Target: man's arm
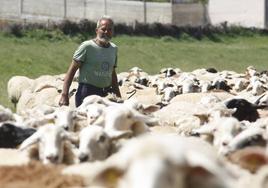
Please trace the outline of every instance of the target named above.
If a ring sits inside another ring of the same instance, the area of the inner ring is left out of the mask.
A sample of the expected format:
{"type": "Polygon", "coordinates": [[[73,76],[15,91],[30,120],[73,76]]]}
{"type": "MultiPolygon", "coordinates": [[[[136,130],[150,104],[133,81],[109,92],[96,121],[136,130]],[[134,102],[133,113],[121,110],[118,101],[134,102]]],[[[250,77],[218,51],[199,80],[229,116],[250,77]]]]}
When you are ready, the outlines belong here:
{"type": "Polygon", "coordinates": [[[113,68],[112,77],[112,88],[117,97],[120,97],[121,99],[121,94],[119,88],[117,77],[117,75],[115,69],[116,68],[113,68]]]}
{"type": "Polygon", "coordinates": [[[73,60],[65,76],[63,85],[63,89],[60,100],[59,99],[59,104],[60,106],[65,105],[69,106],[69,97],[68,95],[70,86],[72,82],[74,76],[77,70],[81,65],[81,63],[74,60],[73,60]]]}

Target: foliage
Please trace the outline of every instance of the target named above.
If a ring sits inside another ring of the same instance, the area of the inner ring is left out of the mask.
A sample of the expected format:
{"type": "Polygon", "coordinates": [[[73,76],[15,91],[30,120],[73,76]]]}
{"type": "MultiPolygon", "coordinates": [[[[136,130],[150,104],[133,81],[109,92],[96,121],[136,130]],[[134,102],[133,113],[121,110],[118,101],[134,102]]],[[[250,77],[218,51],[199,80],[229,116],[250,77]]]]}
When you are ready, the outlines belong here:
{"type": "MultiPolygon", "coordinates": [[[[127,25],[123,23],[116,23],[114,28],[116,36],[117,35],[144,36],[155,37],[171,36],[179,39],[188,36],[195,39],[201,40],[205,38],[208,38],[215,42],[219,42],[219,36],[229,36],[231,37],[242,36],[267,35],[267,30],[262,30],[255,28],[245,28],[238,26],[229,25],[225,22],[217,26],[208,25],[204,26],[194,27],[189,26],[179,27],[174,25],[168,24],[154,23],[148,24],[137,22],[132,25],[127,25]]],[[[32,23],[20,24],[16,23],[10,24],[3,29],[7,35],[12,35],[18,37],[28,36],[30,37],[42,39],[42,38],[54,41],[55,40],[61,40],[62,38],[66,38],[66,36],[75,37],[77,41],[82,41],[87,39],[91,36],[95,35],[95,31],[96,23],[93,22],[85,19],[78,22],[74,22],[69,20],[65,20],[59,23],[41,24],[30,24],[32,23]]]]}

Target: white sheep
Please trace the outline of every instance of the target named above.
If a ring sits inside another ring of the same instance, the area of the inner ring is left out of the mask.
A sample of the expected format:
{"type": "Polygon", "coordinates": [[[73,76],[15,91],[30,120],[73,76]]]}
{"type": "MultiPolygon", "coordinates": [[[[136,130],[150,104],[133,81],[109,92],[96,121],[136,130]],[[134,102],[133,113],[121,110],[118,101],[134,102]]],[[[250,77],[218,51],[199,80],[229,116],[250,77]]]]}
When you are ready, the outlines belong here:
{"type": "Polygon", "coordinates": [[[16,105],[18,102],[20,98],[23,91],[29,88],[31,88],[32,84],[33,84],[33,80],[25,76],[13,76],[8,80],[7,87],[7,91],[9,100],[16,105]]]}
{"type": "Polygon", "coordinates": [[[109,136],[114,137],[115,137],[124,133],[131,133],[135,136],[136,135],[142,134],[149,131],[149,129],[146,123],[150,124],[155,122],[158,121],[154,118],[145,115],[140,113],[134,109],[132,109],[124,105],[117,105],[115,106],[108,106],[105,110],[105,127],[104,125],[105,130],[109,136]]]}
{"type": "Polygon", "coordinates": [[[220,154],[224,154],[228,145],[232,140],[241,130],[241,125],[239,121],[235,118],[231,117],[221,117],[215,119],[207,124],[203,125],[200,129],[193,130],[193,134],[207,135],[211,135],[215,138],[213,140],[213,144],[217,147],[220,154]]]}
{"type": "Polygon", "coordinates": [[[94,124],[84,128],[80,131],[79,136],[79,142],[78,157],[81,162],[89,161],[104,160],[118,149],[118,139],[123,138],[127,138],[130,134],[126,133],[122,133],[122,135],[117,135],[117,137],[110,137],[105,131],[103,127],[94,124]]]}
{"type": "Polygon", "coordinates": [[[30,148],[30,149],[26,151],[29,153],[29,157],[32,158],[36,158],[43,162],[45,164],[54,164],[65,163],[69,164],[74,163],[75,159],[73,150],[71,144],[66,140],[73,141],[78,141],[71,134],[67,132],[61,127],[57,126],[53,124],[46,124],[38,129],[35,133],[25,140],[24,141],[20,146],[20,150],[23,151],[35,144],[38,144],[37,148],[30,148]],[[37,154],[38,152],[38,156],[36,156],[37,154]]]}
{"type": "Polygon", "coordinates": [[[62,172],[65,174],[73,174],[82,175],[89,185],[110,186],[121,188],[125,187],[136,188],[160,188],[164,187],[175,188],[182,188],[191,185],[191,187],[224,187],[228,188],[233,186],[235,181],[231,173],[225,168],[224,164],[217,156],[215,151],[211,145],[197,138],[189,138],[172,135],[162,135],[151,134],[132,139],[125,143],[119,151],[106,160],[102,162],[90,164],[84,164],[68,167],[62,172]],[[94,171],[90,170],[94,167],[94,171]]]}
{"type": "Polygon", "coordinates": [[[30,158],[24,153],[21,152],[17,149],[13,149],[1,148],[0,151],[0,166],[14,166],[25,165],[29,163],[30,162],[30,158]]]}

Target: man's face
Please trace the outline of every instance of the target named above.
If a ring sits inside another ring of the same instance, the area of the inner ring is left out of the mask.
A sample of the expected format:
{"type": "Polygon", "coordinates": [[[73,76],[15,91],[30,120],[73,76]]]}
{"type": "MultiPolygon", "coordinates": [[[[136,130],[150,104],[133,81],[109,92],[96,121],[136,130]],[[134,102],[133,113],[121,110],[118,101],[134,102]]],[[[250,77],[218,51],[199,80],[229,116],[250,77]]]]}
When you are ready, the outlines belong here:
{"type": "Polygon", "coordinates": [[[113,33],[112,23],[108,20],[104,20],[106,19],[100,21],[100,26],[96,29],[97,39],[104,43],[108,43],[111,40],[113,33]]]}

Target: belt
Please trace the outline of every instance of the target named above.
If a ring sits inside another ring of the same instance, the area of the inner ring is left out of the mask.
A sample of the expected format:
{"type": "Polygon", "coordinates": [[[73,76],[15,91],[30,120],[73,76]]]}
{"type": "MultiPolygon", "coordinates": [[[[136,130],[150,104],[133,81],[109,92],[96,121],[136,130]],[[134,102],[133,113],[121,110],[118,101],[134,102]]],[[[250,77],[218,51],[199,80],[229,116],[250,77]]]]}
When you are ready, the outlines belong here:
{"type": "Polygon", "coordinates": [[[102,88],[89,84],[85,83],[80,83],[78,84],[85,85],[87,87],[97,90],[98,90],[104,93],[111,92],[112,91],[112,87],[110,86],[102,88]]]}

